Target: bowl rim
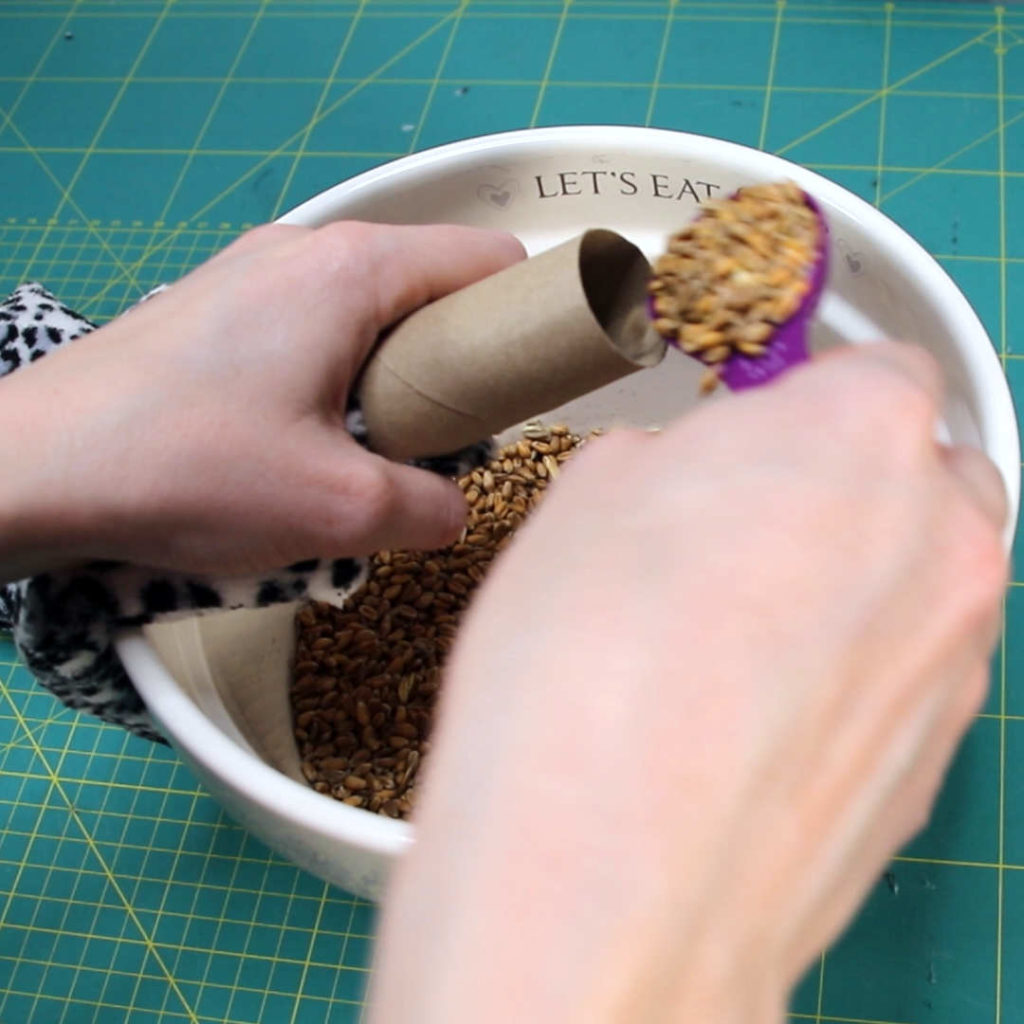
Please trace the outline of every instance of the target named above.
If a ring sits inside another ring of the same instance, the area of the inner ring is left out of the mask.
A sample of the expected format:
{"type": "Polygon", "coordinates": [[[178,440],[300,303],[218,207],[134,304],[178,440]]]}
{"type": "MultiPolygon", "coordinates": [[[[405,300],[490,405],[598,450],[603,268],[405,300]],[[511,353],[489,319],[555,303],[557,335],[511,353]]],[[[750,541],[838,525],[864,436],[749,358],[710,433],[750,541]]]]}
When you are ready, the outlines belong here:
{"type": "MultiPolygon", "coordinates": [[[[436,146],[395,159],[331,186],[280,216],[275,223],[310,225],[329,218],[340,199],[350,199],[415,169],[424,170],[465,157],[485,157],[490,153],[513,155],[514,151],[550,143],[558,147],[594,145],[599,149],[631,142],[644,148],[655,139],[680,148],[702,146],[709,157],[747,165],[756,173],[774,172],[795,181],[818,198],[830,199],[865,223],[866,229],[886,244],[917,277],[963,336],[980,346],[972,367],[984,383],[988,420],[995,426],[1005,424],[1009,429],[991,430],[993,452],[1007,486],[1010,514],[1003,539],[1008,551],[1015,535],[1020,493],[1020,439],[1013,401],[995,346],[970,302],[936,259],[904,229],[869,203],[837,183],[782,157],[738,143],[683,131],[627,125],[566,125],[488,133],[436,146]]],[[[331,800],[332,813],[323,814],[325,797],[273,768],[232,740],[202,712],[171,675],[141,629],[128,629],[114,639],[118,654],[144,701],[177,747],[241,799],[308,832],[393,859],[413,842],[413,825],[369,813],[331,800]]]]}

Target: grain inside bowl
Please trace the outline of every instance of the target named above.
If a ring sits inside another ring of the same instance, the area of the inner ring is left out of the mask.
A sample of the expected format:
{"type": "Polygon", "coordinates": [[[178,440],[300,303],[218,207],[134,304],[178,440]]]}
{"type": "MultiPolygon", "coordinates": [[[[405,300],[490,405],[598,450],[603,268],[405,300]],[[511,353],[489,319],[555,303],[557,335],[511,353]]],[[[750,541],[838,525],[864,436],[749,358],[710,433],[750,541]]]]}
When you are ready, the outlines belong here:
{"type": "Polygon", "coordinates": [[[343,609],[316,602],[304,606],[296,616],[297,645],[290,693],[295,737],[305,777],[315,789],[345,803],[396,818],[408,818],[415,805],[417,776],[430,747],[430,736],[444,661],[451,648],[461,614],[494,558],[541,499],[562,465],[585,441],[564,426],[547,427],[535,421],[524,428],[522,439],[504,446],[487,465],[459,479],[469,507],[467,525],[458,543],[434,552],[381,551],[370,558],[367,580],[343,609]]]}

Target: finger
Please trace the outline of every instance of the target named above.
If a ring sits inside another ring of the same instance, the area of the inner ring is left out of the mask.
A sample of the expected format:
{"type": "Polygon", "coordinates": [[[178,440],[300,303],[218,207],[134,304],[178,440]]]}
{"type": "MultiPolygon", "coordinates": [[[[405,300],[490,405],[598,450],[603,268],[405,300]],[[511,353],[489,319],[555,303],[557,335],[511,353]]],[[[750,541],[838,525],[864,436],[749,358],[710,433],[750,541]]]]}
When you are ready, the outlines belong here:
{"type": "Polygon", "coordinates": [[[232,241],[228,246],[216,254],[206,262],[220,264],[238,257],[279,247],[288,244],[309,233],[310,229],[294,225],[268,223],[260,225],[245,232],[232,241]]]}
{"type": "Polygon", "coordinates": [[[347,286],[354,286],[369,304],[368,315],[375,321],[363,340],[363,352],[356,352],[357,364],[361,363],[378,332],[427,303],[501,270],[524,258],[525,250],[518,240],[509,233],[452,225],[383,225],[342,222],[319,229],[317,244],[325,259],[337,267],[336,276],[343,277],[347,286]]]}
{"type": "Polygon", "coordinates": [[[1001,475],[993,463],[979,451],[967,446],[960,445],[941,449],[944,463],[977,506],[995,526],[1001,529],[1005,524],[1008,508],[1006,489],[1001,475]]]}
{"type": "Polygon", "coordinates": [[[814,364],[822,368],[845,370],[851,365],[869,368],[881,366],[900,375],[925,391],[937,408],[941,408],[944,396],[944,384],[939,366],[935,359],[922,347],[902,342],[879,341],[874,343],[836,348],[815,358],[814,364]]]}
{"type": "Polygon", "coordinates": [[[442,547],[455,541],[466,523],[467,505],[463,493],[453,482],[428,471],[392,462],[379,456],[372,456],[385,473],[387,500],[367,537],[373,550],[389,548],[432,549],[442,547]]]}
{"type": "Polygon", "coordinates": [[[378,293],[378,315],[381,328],[387,326],[426,303],[506,268],[524,258],[526,254],[521,242],[509,233],[449,225],[426,226],[384,226],[374,232],[367,256],[376,280],[386,285],[378,293]]]}
{"type": "Polygon", "coordinates": [[[454,483],[435,474],[393,462],[365,451],[352,442],[339,444],[338,436],[332,433],[321,450],[324,454],[317,475],[326,482],[324,499],[328,505],[321,520],[325,533],[322,543],[338,555],[359,555],[385,549],[431,549],[445,546],[457,538],[465,523],[467,508],[464,496],[454,483]]]}

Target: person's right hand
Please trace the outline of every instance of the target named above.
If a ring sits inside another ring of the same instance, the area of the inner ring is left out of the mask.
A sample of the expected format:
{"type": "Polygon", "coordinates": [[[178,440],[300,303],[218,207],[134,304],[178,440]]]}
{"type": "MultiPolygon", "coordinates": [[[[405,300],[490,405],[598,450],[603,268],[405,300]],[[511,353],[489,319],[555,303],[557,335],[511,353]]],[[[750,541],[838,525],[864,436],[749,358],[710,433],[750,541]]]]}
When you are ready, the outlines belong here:
{"type": "Polygon", "coordinates": [[[543,506],[496,565],[467,616],[449,670],[440,725],[417,818],[418,844],[401,869],[386,917],[377,990],[377,1020],[429,1022],[758,1022],[781,1018],[788,989],[817,953],[838,935],[893,852],[924,824],[957,743],[983,700],[1007,568],[1001,537],[1006,511],[1003,487],[993,467],[976,452],[938,447],[932,435],[940,399],[937,369],[919,349],[888,343],[830,357],[760,391],[708,405],[657,435],[618,431],[591,444],[567,467],[543,506]]]}

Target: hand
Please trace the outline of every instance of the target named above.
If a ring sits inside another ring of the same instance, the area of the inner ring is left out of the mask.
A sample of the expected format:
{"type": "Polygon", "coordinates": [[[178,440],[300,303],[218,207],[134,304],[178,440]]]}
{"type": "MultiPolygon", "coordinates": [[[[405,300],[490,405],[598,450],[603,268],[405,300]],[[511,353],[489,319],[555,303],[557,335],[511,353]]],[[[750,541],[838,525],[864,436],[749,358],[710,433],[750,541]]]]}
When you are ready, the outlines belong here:
{"type": "Polygon", "coordinates": [[[781,1020],[790,985],[846,924],[893,852],[924,824],[955,747],[983,700],[1007,566],[999,535],[1006,511],[1001,481],[982,455],[937,447],[932,434],[940,400],[937,370],[923,353],[908,346],[881,345],[824,359],[761,391],[707,406],[656,435],[620,431],[590,444],[565,470],[543,506],[499,562],[468,614],[449,668],[441,718],[417,819],[418,843],[399,872],[384,923],[374,1019],[384,1024],[474,1021],[756,1023],[781,1020]]]}
{"type": "Polygon", "coordinates": [[[108,325],[0,382],[0,465],[5,483],[0,500],[0,580],[77,558],[114,558],[186,571],[252,572],[307,558],[365,554],[383,547],[435,547],[454,539],[464,521],[464,502],[456,486],[424,471],[392,463],[363,451],[342,428],[347,390],[381,330],[419,306],[522,258],[523,249],[512,236],[459,227],[400,227],[339,222],[317,230],[270,224],[249,233],[165,292],[108,325]]]}

